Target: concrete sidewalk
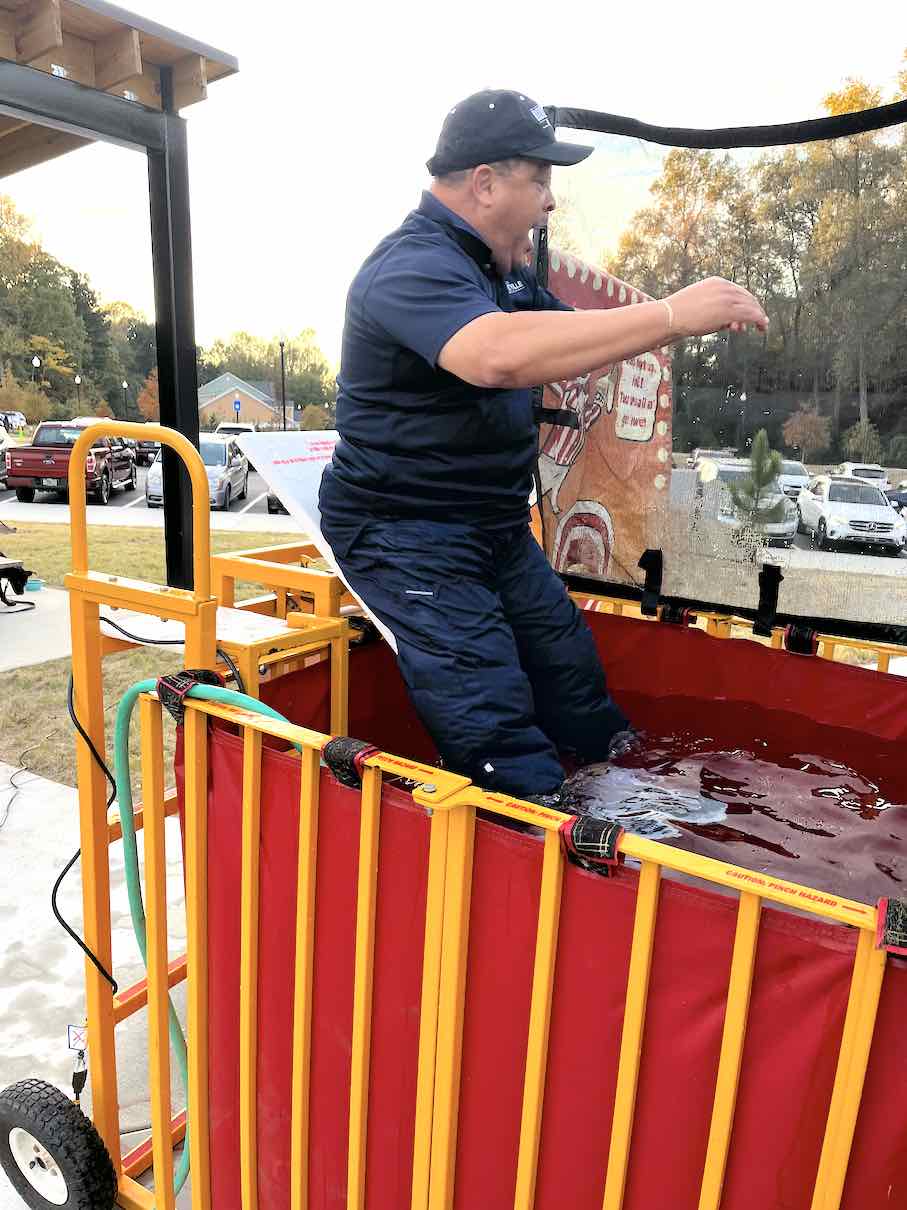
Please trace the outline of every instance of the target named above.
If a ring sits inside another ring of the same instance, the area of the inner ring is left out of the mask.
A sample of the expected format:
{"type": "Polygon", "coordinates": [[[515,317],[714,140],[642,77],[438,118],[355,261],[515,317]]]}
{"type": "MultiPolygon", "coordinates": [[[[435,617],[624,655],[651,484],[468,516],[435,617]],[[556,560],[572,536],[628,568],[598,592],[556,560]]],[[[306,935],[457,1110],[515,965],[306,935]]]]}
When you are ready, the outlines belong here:
{"type": "Polygon", "coordinates": [[[15,603],[32,604],[36,607],[21,613],[0,606],[0,672],[41,663],[71,655],[69,595],[64,589],[45,588],[35,593],[28,592],[19,597],[10,597],[15,603]]]}
{"type": "MultiPolygon", "coordinates": [[[[71,1095],[72,1054],[67,1050],[67,1026],[84,1022],[84,962],[81,952],[60,927],[51,913],[50,894],[57,875],[79,846],[77,791],[28,773],[18,775],[19,792],[8,784],[15,768],[0,762],[0,840],[4,855],[4,891],[0,901],[0,1087],[30,1077],[48,1080],[71,1095]]],[[[116,1029],[123,1146],[127,1150],[143,1138],[149,1121],[146,1016],[142,1012],[116,1029]]],[[[110,848],[112,928],[115,977],[123,989],[141,977],[143,969],[130,920],[125,885],[122,844],[110,848]]],[[[171,958],[183,953],[186,945],[180,840],[177,819],[167,823],[167,860],[168,918],[171,958]]],[[[59,896],[59,909],[72,928],[82,934],[80,866],[78,862],[65,880],[59,896]]],[[[0,1210],[22,1210],[23,1203],[0,1173],[0,1210]]],[[[174,1076],[175,1099],[182,1103],[183,1094],[174,1076]]],[[[182,1016],[182,996],[178,988],[174,998],[182,1016]]],[[[90,1097],[82,1102],[90,1112],[90,1097]]]]}

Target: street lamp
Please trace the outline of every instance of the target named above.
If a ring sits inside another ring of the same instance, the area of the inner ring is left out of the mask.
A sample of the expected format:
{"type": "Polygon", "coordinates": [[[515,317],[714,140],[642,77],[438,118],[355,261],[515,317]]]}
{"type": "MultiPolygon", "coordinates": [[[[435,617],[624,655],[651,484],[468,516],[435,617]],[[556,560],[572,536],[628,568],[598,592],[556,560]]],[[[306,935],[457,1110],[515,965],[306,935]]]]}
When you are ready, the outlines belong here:
{"type": "Polygon", "coordinates": [[[74,380],[75,384],[77,388],[77,395],[79,407],[79,410],[81,410],[81,387],[82,379],[80,374],[76,374],[74,380]]]}
{"type": "Polygon", "coordinates": [[[32,357],[33,375],[33,385],[36,381],[37,372],[41,365],[41,360],[37,354],[32,357]]]}
{"type": "Polygon", "coordinates": [[[284,432],[286,429],[286,403],[285,358],[284,350],[285,348],[285,340],[279,340],[281,364],[281,393],[282,415],[282,425],[284,432]]]}
{"type": "Polygon", "coordinates": [[[124,379],[121,384],[123,391],[123,401],[124,419],[126,418],[127,406],[127,394],[128,382],[124,379]]]}

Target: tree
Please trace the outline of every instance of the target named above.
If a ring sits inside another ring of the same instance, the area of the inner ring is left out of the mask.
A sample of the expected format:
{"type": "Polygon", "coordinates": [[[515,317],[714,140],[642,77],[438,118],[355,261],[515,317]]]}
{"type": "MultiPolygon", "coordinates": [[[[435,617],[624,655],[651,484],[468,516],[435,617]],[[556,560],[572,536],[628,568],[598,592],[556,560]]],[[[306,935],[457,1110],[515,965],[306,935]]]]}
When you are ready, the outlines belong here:
{"type": "Polygon", "coordinates": [[[733,482],[728,485],[733,504],[747,531],[752,532],[765,525],[782,521],[785,511],[784,499],[777,499],[776,481],[781,469],[781,454],[771,449],[766,431],[762,428],[756,435],[752,442],[749,473],[738,483],[733,482]]]}
{"type": "Polygon", "coordinates": [[[96,415],[101,418],[114,419],[114,414],[109,404],[106,400],[101,400],[96,407],[96,415]]]}
{"type": "Polygon", "coordinates": [[[148,376],[137,399],[137,406],[143,417],[148,421],[160,421],[160,411],[157,367],[155,367],[148,376]]]}
{"type": "Polygon", "coordinates": [[[902,468],[907,467],[907,434],[902,433],[895,436],[891,441],[888,449],[887,462],[889,466],[902,468]]]}
{"type": "Polygon", "coordinates": [[[862,420],[843,433],[842,445],[846,453],[850,455],[852,460],[870,463],[880,463],[883,452],[882,444],[877,427],[870,421],[862,420]]]}
{"type": "Polygon", "coordinates": [[[304,408],[300,422],[300,428],[304,430],[322,430],[328,428],[329,420],[325,407],[314,404],[309,404],[304,408]]]}
{"type": "Polygon", "coordinates": [[[830,423],[827,417],[820,415],[816,409],[801,403],[799,410],[788,418],[782,429],[784,440],[788,447],[798,448],[802,461],[810,461],[818,453],[828,448],[830,441],[830,423]]]}

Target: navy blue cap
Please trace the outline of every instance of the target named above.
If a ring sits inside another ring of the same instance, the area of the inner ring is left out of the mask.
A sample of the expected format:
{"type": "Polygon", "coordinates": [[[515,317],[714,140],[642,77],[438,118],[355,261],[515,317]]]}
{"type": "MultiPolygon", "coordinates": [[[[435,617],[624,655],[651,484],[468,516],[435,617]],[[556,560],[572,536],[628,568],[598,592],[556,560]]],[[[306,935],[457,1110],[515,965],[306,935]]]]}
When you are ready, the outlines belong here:
{"type": "Polygon", "coordinates": [[[583,160],[594,151],[592,147],[558,141],[551,123],[543,107],[523,94],[507,90],[485,90],[470,96],[453,107],[445,119],[434,155],[427,163],[428,171],[435,177],[488,163],[514,158],[522,158],[554,165],[573,165],[583,160]]]}

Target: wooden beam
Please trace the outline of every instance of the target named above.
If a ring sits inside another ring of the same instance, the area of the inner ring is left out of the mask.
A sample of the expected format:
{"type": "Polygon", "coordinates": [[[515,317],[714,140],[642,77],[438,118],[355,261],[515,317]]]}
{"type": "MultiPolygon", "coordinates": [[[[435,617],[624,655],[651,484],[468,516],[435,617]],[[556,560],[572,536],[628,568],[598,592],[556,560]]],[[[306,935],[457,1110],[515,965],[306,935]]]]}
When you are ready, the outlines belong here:
{"type": "Polygon", "coordinates": [[[187,106],[206,99],[207,95],[207,66],[205,57],[192,55],[178,61],[173,68],[174,107],[177,111],[187,106]]]}
{"type": "Polygon", "coordinates": [[[143,68],[139,35],[137,29],[123,28],[98,41],[95,46],[95,85],[99,90],[108,91],[123,83],[132,77],[141,75],[143,68]]]}
{"type": "Polygon", "coordinates": [[[17,57],[19,61],[28,64],[50,51],[63,46],[63,39],[60,0],[34,0],[28,14],[18,27],[16,39],[17,57]]]}
{"type": "Polygon", "coordinates": [[[30,66],[43,70],[49,74],[74,81],[91,87],[95,87],[95,43],[64,32],[62,39],[62,45],[32,61],[30,66]]]}
{"type": "Polygon", "coordinates": [[[0,139],[30,125],[29,121],[10,117],[0,116],[0,139]]]}
{"type": "Polygon", "coordinates": [[[93,141],[69,133],[35,125],[31,125],[26,129],[11,134],[0,141],[0,179],[55,158],[93,141]]]}
{"type": "Polygon", "coordinates": [[[14,14],[0,10],[0,58],[16,61],[17,55],[15,39],[16,31],[16,23],[14,14]]]}
{"type": "Polygon", "coordinates": [[[162,108],[160,81],[160,70],[152,64],[144,64],[141,74],[132,76],[127,80],[109,91],[158,110],[162,108]]]}

